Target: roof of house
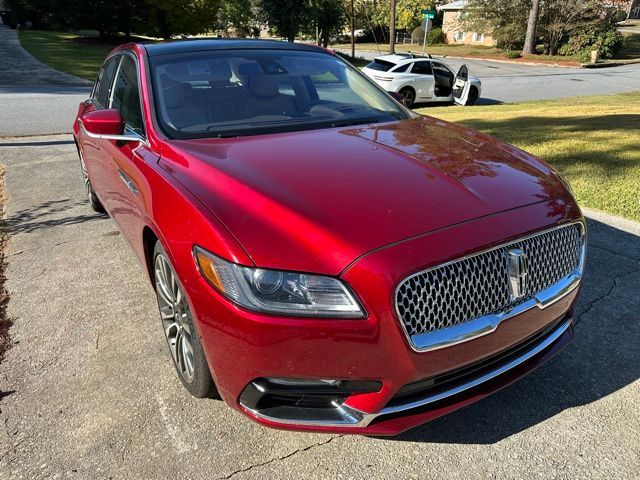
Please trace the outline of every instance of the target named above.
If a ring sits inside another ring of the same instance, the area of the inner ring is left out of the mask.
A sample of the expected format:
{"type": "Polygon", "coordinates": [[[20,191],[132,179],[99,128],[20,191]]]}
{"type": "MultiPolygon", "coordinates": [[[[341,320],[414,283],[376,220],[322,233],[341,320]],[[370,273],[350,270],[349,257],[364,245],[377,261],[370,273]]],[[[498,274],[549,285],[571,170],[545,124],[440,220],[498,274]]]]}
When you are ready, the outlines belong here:
{"type": "Polygon", "coordinates": [[[468,1],[469,0],[457,0],[437,7],[438,10],[461,10],[467,7],[468,1]]]}

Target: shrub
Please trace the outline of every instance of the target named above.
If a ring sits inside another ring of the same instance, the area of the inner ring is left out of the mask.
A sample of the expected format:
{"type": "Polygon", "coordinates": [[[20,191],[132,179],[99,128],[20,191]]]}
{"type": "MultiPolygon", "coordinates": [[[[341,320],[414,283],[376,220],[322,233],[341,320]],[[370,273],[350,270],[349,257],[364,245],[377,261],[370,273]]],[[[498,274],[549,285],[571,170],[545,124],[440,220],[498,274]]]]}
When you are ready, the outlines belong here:
{"type": "Polygon", "coordinates": [[[515,59],[520,57],[521,56],[521,52],[520,51],[512,50],[507,50],[504,52],[504,56],[509,59],[515,59]]]}
{"type": "Polygon", "coordinates": [[[438,44],[445,43],[445,35],[442,30],[441,28],[433,28],[427,32],[427,43],[430,44],[438,44]]]}
{"type": "Polygon", "coordinates": [[[580,62],[590,62],[591,50],[597,50],[600,58],[606,59],[616,57],[621,51],[624,45],[624,38],[619,32],[613,29],[598,33],[594,32],[592,28],[584,28],[575,31],[564,45],[558,50],[561,55],[577,55],[580,62]]]}

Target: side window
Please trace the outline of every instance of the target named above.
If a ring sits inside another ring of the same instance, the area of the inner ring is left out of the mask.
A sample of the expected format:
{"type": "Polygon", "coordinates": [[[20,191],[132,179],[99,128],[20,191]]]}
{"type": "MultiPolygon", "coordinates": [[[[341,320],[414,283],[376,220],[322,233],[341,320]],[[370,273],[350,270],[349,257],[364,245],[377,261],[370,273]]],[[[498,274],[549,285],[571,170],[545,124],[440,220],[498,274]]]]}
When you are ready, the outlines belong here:
{"type": "Polygon", "coordinates": [[[119,55],[109,59],[103,66],[100,72],[94,91],[93,101],[101,108],[107,108],[108,105],[111,88],[120,57],[119,55]]]}
{"type": "Polygon", "coordinates": [[[402,65],[391,71],[393,72],[390,73],[399,73],[406,72],[408,68],[411,64],[409,63],[402,65]]]}
{"type": "Polygon", "coordinates": [[[432,70],[430,62],[424,61],[418,61],[420,62],[415,62],[411,73],[425,75],[432,75],[432,70]]]}
{"type": "Polygon", "coordinates": [[[130,56],[125,55],[117,74],[114,86],[113,98],[111,107],[120,110],[127,127],[140,134],[144,134],[139,92],[136,63],[130,56]]]}

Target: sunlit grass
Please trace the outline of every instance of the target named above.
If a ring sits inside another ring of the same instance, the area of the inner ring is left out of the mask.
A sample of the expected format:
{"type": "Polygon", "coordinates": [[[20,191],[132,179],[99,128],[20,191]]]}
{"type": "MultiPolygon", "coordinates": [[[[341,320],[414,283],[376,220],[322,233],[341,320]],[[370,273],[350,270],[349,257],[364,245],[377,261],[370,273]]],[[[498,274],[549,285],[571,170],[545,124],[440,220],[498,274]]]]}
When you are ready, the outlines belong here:
{"type": "Polygon", "coordinates": [[[21,30],[18,35],[22,45],[29,53],[42,62],[56,69],[85,79],[94,80],[108,52],[113,48],[114,44],[90,42],[77,42],[78,36],[70,33],[53,32],[49,31],[21,30]]]}
{"type": "Polygon", "coordinates": [[[640,93],[589,97],[488,106],[421,108],[417,112],[466,125],[497,137],[530,152],[553,165],[569,179],[579,203],[584,206],[640,221],[640,93]]]}

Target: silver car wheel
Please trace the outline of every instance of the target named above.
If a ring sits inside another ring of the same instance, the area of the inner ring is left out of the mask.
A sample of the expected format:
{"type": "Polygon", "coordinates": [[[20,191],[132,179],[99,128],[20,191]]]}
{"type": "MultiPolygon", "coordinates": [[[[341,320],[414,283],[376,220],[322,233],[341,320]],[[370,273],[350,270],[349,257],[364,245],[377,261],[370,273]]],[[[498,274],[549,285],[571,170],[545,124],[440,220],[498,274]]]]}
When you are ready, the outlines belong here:
{"type": "Polygon", "coordinates": [[[172,357],[179,373],[187,383],[192,383],[194,376],[194,356],[192,340],[193,320],[185,296],[177,280],[176,275],[171,266],[168,259],[160,253],[155,260],[155,269],[156,289],[163,327],[172,357]]]}

